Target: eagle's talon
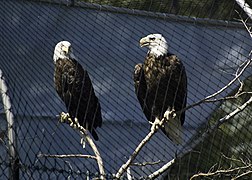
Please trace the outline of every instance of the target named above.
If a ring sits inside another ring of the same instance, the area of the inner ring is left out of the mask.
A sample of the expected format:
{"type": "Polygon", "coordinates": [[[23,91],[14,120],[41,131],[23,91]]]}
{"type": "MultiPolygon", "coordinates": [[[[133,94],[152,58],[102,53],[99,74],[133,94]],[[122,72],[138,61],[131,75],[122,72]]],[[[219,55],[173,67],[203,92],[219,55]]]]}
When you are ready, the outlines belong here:
{"type": "Polygon", "coordinates": [[[161,122],[157,117],[154,122],[150,122],[151,125],[152,123],[151,130],[153,131],[157,131],[161,125],[161,122]]]}
{"type": "Polygon", "coordinates": [[[78,119],[76,118],[74,118],[74,123],[77,124],[78,124],[78,119]]]}
{"type": "Polygon", "coordinates": [[[70,115],[68,114],[70,113],[66,113],[62,112],[60,114],[59,120],[60,118],[60,122],[65,123],[68,119],[70,115]]]}
{"type": "Polygon", "coordinates": [[[81,146],[82,144],[83,149],[85,149],[86,141],[84,137],[82,137],[80,141],[81,146]]]}
{"type": "Polygon", "coordinates": [[[176,117],[175,109],[174,108],[170,111],[171,110],[167,110],[164,114],[164,118],[166,118],[166,120],[173,119],[176,117]]]}

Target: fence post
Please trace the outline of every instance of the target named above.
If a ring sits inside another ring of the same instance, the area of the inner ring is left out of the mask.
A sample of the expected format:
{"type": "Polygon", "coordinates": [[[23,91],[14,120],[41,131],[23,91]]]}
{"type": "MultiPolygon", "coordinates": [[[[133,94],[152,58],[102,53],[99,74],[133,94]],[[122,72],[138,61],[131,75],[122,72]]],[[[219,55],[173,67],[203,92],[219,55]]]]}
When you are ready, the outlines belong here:
{"type": "Polygon", "coordinates": [[[4,77],[1,68],[0,70],[0,91],[2,98],[4,109],[6,116],[8,129],[8,133],[9,161],[10,165],[9,172],[9,179],[12,180],[18,180],[19,178],[19,168],[18,163],[19,165],[19,159],[16,153],[15,147],[16,149],[17,145],[16,147],[16,141],[14,127],[14,118],[13,114],[11,110],[11,104],[10,99],[7,93],[8,93],[7,85],[6,85],[4,77]]]}

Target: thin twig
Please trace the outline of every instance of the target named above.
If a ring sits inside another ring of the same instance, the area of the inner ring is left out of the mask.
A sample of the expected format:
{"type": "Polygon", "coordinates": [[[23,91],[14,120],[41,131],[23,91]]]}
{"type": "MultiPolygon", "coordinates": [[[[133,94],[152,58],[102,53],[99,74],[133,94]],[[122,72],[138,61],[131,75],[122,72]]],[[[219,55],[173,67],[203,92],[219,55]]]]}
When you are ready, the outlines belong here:
{"type": "Polygon", "coordinates": [[[237,92],[234,96],[229,96],[221,98],[208,100],[204,101],[207,103],[214,103],[215,102],[227,100],[236,99],[241,96],[243,95],[252,94],[252,92],[242,92],[238,93],[238,91],[240,91],[239,89],[237,92]]]}
{"type": "Polygon", "coordinates": [[[132,163],[129,165],[136,166],[142,166],[153,165],[158,164],[162,161],[160,160],[154,162],[150,162],[136,163],[132,163]]]}
{"type": "Polygon", "coordinates": [[[241,170],[246,169],[248,169],[251,165],[249,166],[239,167],[231,169],[224,169],[218,170],[214,172],[210,173],[211,172],[207,173],[201,173],[195,174],[189,179],[191,180],[195,178],[203,176],[205,177],[210,176],[214,176],[220,174],[232,173],[232,172],[241,170]]]}
{"type": "Polygon", "coordinates": [[[197,102],[187,106],[187,107],[177,112],[176,111],[176,115],[177,113],[179,114],[189,109],[199,105],[203,103],[214,102],[220,101],[220,99],[211,99],[213,98],[220,94],[224,91],[240,78],[240,77],[248,67],[251,64],[252,60],[252,59],[248,59],[245,64],[243,68],[241,69],[239,73],[237,71],[237,75],[226,85],[222,88],[216,92],[212,94],[197,102]]]}
{"type": "Polygon", "coordinates": [[[44,154],[38,154],[37,157],[40,158],[44,157],[55,158],[89,158],[97,160],[95,159],[98,159],[94,156],[90,155],[76,154],[59,155],[44,154]]]}
{"type": "Polygon", "coordinates": [[[198,177],[205,176],[203,177],[213,176],[221,174],[225,174],[234,172],[235,171],[239,171],[241,170],[250,168],[252,165],[247,165],[249,166],[244,166],[231,169],[223,170],[216,170],[215,172],[203,173],[199,173],[194,175],[189,179],[191,180],[198,177]]]}
{"type": "Polygon", "coordinates": [[[241,160],[228,157],[224,154],[222,152],[222,156],[226,159],[232,161],[234,161],[240,163],[247,164],[245,163],[241,160]]]}
{"type": "Polygon", "coordinates": [[[252,170],[251,170],[249,171],[248,171],[239,175],[239,176],[234,177],[236,178],[232,178],[232,180],[235,180],[245,176],[249,174],[252,174],[252,170]]]}

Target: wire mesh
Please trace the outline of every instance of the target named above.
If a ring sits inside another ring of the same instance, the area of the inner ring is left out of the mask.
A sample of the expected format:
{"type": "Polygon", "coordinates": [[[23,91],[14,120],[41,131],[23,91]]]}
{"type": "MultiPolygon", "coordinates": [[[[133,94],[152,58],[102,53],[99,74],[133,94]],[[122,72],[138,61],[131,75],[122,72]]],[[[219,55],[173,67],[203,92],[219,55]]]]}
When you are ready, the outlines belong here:
{"type": "MultiPolygon", "coordinates": [[[[110,179],[127,160],[137,146],[150,130],[150,126],[143,113],[134,91],[133,78],[133,71],[136,64],[144,61],[148,49],[139,48],[139,39],[151,33],[160,33],[168,40],[169,51],[177,55],[182,61],[186,69],[188,80],[188,92],[187,105],[192,104],[214,93],[223,87],[234,78],[234,74],[241,64],[248,59],[252,44],[248,33],[242,24],[234,19],[240,17],[235,13],[236,9],[242,16],[246,17],[234,1],[146,1],[127,0],[121,1],[82,1],[58,0],[24,1],[9,0],[0,2],[0,26],[1,58],[0,65],[8,85],[15,121],[15,129],[17,141],[16,149],[19,159],[19,179],[54,179],[73,178],[80,179],[96,177],[99,173],[96,161],[92,159],[76,158],[57,158],[39,157],[40,154],[93,154],[92,150],[87,144],[84,150],[80,143],[80,134],[67,125],[59,122],[57,117],[62,111],[66,111],[66,107],[55,91],[53,79],[54,74],[53,53],[54,47],[59,41],[66,40],[70,41],[75,55],[78,61],[88,72],[101,105],[103,121],[102,127],[97,129],[99,139],[96,143],[103,159],[107,179],[110,179]]],[[[169,170],[166,178],[188,178],[199,171],[206,172],[216,163],[221,167],[228,167],[230,162],[223,155],[230,157],[234,155],[237,159],[249,157],[251,148],[251,107],[248,108],[210,135],[207,140],[199,144],[189,155],[179,160],[169,170]]],[[[249,96],[242,96],[234,100],[220,101],[212,103],[204,103],[186,111],[186,118],[183,131],[184,144],[176,146],[159,130],[140,152],[134,163],[140,163],[149,162],[154,164],[142,166],[132,165],[130,169],[131,175],[137,179],[149,175],[171,160],[181,150],[189,146],[204,130],[206,124],[212,124],[222,117],[231,112],[247,100],[249,96]]],[[[6,130],[7,124],[4,111],[1,104],[0,129],[0,179],[9,179],[8,140],[6,130]]],[[[240,78],[242,80],[246,79],[245,91],[251,91],[251,74],[250,69],[244,72],[240,78]]],[[[220,97],[224,97],[234,93],[240,83],[233,83],[220,97]]]]}

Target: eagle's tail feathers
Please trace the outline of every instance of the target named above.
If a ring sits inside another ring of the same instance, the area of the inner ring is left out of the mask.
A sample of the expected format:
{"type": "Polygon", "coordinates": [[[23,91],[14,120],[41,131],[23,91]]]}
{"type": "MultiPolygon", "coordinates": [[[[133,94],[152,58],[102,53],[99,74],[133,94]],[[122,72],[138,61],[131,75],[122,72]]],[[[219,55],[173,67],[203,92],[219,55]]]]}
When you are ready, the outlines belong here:
{"type": "Polygon", "coordinates": [[[174,119],[170,119],[169,121],[165,123],[164,127],[165,133],[172,141],[178,145],[179,145],[183,143],[182,132],[182,126],[179,119],[175,118],[174,119]]]}

